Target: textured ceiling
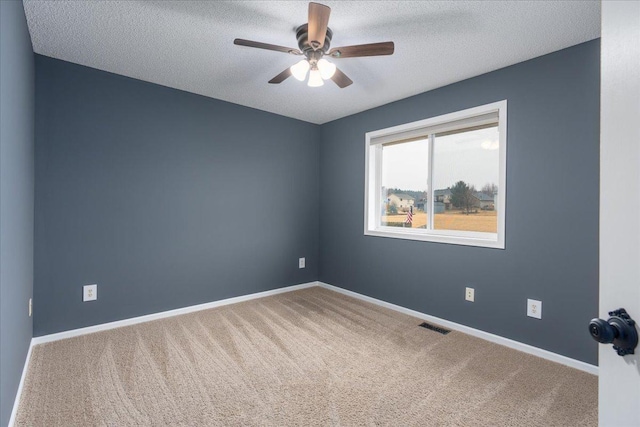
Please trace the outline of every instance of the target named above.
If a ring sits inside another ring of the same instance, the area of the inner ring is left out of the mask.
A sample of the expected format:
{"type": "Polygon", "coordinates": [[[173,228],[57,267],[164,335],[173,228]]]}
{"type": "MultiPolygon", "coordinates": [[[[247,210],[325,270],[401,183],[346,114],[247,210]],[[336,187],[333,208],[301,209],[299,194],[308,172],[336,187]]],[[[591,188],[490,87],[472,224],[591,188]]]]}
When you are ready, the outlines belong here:
{"type": "Polygon", "coordinates": [[[24,4],[35,53],[315,123],[323,123],[593,39],[600,36],[600,2],[583,1],[322,1],[332,9],[329,25],[334,33],[331,47],[391,40],[395,42],[395,54],[390,56],[333,60],[355,83],[342,90],[330,81],[320,88],[311,88],[291,77],[280,85],[269,85],[267,81],[300,59],[288,54],[232,45],[235,37],[297,48],[294,29],[307,21],[308,2],[302,1],[174,1],[59,1],[25,0],[24,4]]]}

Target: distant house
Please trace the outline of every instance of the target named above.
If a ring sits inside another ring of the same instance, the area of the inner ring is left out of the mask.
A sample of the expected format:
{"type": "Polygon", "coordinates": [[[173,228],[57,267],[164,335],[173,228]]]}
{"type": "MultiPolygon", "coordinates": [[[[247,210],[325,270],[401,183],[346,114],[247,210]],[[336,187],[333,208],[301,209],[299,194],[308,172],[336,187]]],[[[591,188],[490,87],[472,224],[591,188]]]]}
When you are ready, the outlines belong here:
{"type": "MultiPolygon", "coordinates": [[[[435,205],[434,207],[435,213],[439,213],[445,210],[450,210],[453,206],[451,202],[451,191],[448,187],[447,189],[434,190],[434,199],[435,205]]],[[[481,192],[476,192],[473,194],[476,200],[473,204],[483,210],[494,210],[495,208],[494,196],[481,192]]]]}
{"type": "Polygon", "coordinates": [[[494,210],[495,208],[494,196],[481,192],[477,192],[473,195],[478,199],[478,206],[483,210],[494,210]]]}
{"type": "Polygon", "coordinates": [[[408,210],[412,206],[414,205],[414,198],[406,194],[398,193],[394,194],[388,194],[388,202],[395,205],[398,209],[404,210],[408,210]]]}
{"type": "Polygon", "coordinates": [[[434,193],[435,201],[444,202],[450,202],[451,196],[451,190],[449,188],[445,189],[435,190],[434,193]]]}
{"type": "Polygon", "coordinates": [[[439,213],[443,212],[452,208],[451,199],[451,191],[448,187],[447,189],[434,190],[434,209],[435,213],[439,213]]]}

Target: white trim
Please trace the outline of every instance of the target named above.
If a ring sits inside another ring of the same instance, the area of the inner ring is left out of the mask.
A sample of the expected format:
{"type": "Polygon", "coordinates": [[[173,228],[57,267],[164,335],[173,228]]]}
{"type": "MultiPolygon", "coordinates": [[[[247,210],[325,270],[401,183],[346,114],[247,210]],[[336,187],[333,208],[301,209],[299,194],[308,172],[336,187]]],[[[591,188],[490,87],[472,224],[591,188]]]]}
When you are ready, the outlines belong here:
{"type": "Polygon", "coordinates": [[[318,286],[318,282],[310,282],[271,290],[215,301],[152,314],[86,327],[32,338],[32,345],[36,345],[69,338],[97,332],[122,327],[151,321],[175,316],[246,301],[269,296],[293,291],[311,287],[318,286]]]}
{"type": "Polygon", "coordinates": [[[455,230],[449,230],[450,234],[443,234],[447,231],[441,230],[433,230],[393,227],[379,226],[376,230],[366,230],[364,235],[371,236],[411,240],[461,245],[466,246],[484,247],[500,249],[504,249],[504,244],[501,244],[499,240],[494,239],[485,239],[476,236],[483,234],[493,234],[491,233],[483,233],[469,232],[470,236],[454,236],[455,230]]]}
{"type": "Polygon", "coordinates": [[[374,131],[367,132],[367,136],[371,145],[383,144],[390,141],[385,140],[383,137],[410,132],[416,132],[412,137],[417,137],[434,133],[438,133],[454,129],[458,129],[480,123],[491,123],[496,119],[493,117],[488,119],[485,117],[494,112],[499,112],[502,108],[506,107],[506,100],[502,100],[491,103],[482,105],[429,118],[374,131]]]}
{"type": "Polygon", "coordinates": [[[450,329],[458,331],[501,345],[577,369],[597,376],[599,370],[598,366],[593,365],[536,347],[483,331],[433,316],[390,303],[367,296],[322,282],[318,282],[319,286],[339,293],[371,303],[415,317],[433,322],[450,329]]]}
{"type": "Polygon", "coordinates": [[[507,185],[506,181],[507,173],[507,152],[508,148],[507,139],[507,100],[500,101],[498,129],[499,135],[499,168],[498,197],[497,204],[494,198],[494,209],[497,209],[498,215],[498,237],[498,247],[505,249],[506,217],[506,195],[507,185]]]}
{"type": "Polygon", "coordinates": [[[11,414],[8,425],[8,427],[13,427],[15,422],[16,417],[25,380],[27,373],[32,351],[34,344],[32,339],[30,343],[28,351],[22,373],[18,388],[16,394],[11,414]]]}
{"type": "Polygon", "coordinates": [[[506,187],[507,135],[507,99],[414,122],[413,122],[365,133],[365,160],[364,235],[481,247],[505,249],[506,187]],[[434,194],[435,190],[432,186],[434,133],[455,129],[459,129],[476,124],[494,123],[498,120],[499,148],[499,171],[497,200],[493,201],[497,207],[497,233],[462,232],[453,230],[434,230],[434,194]],[[399,229],[395,227],[386,227],[381,225],[381,193],[382,145],[401,138],[416,138],[422,136],[429,136],[428,179],[429,204],[427,229],[399,229]]]}
{"type": "Polygon", "coordinates": [[[337,292],[412,316],[431,321],[447,328],[458,331],[524,352],[596,375],[598,374],[598,366],[593,365],[536,347],[470,327],[367,296],[322,282],[316,281],[227,299],[161,312],[143,316],[81,328],[33,338],[31,344],[24,369],[19,391],[21,390],[31,352],[31,346],[87,334],[184,314],[227,305],[317,286],[337,292]]]}

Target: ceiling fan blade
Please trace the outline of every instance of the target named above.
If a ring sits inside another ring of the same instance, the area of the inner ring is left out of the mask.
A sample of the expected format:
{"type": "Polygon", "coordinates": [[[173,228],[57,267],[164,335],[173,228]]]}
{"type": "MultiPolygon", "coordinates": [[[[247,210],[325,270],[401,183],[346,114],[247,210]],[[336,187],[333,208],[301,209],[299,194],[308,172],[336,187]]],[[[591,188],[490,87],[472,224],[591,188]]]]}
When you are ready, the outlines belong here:
{"type": "Polygon", "coordinates": [[[376,43],[357,45],[348,46],[333,48],[328,52],[328,55],[334,58],[343,58],[358,57],[373,56],[390,55],[394,53],[394,42],[379,42],[381,43],[376,43]]]}
{"type": "Polygon", "coordinates": [[[325,38],[327,31],[329,18],[331,10],[329,7],[318,3],[309,2],[308,21],[308,37],[309,43],[314,50],[320,49],[324,46],[325,38]]]}
{"type": "Polygon", "coordinates": [[[345,75],[342,71],[336,68],[334,75],[331,78],[340,88],[344,88],[352,84],[353,82],[350,78],[345,75]]]}
{"type": "Polygon", "coordinates": [[[300,50],[292,48],[259,42],[237,38],[234,40],[234,44],[237,45],[250,47],[269,50],[282,52],[291,54],[296,55],[302,55],[302,52],[300,50]]]}
{"type": "Polygon", "coordinates": [[[292,74],[289,67],[282,72],[270,80],[268,83],[273,84],[278,84],[280,83],[292,75],[292,74]]]}

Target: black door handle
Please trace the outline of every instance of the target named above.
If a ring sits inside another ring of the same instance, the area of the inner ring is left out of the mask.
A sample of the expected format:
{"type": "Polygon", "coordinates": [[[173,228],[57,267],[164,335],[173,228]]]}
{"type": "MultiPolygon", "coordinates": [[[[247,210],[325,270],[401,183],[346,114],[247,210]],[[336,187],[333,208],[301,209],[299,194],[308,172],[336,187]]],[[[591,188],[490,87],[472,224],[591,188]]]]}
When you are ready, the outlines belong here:
{"type": "Polygon", "coordinates": [[[624,356],[628,354],[634,354],[634,350],[638,343],[638,335],[635,325],[636,322],[631,318],[624,308],[621,308],[608,313],[610,317],[607,321],[597,318],[591,320],[589,326],[590,333],[593,339],[601,343],[606,344],[613,343],[613,347],[619,356],[624,356]]]}

